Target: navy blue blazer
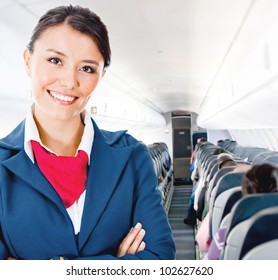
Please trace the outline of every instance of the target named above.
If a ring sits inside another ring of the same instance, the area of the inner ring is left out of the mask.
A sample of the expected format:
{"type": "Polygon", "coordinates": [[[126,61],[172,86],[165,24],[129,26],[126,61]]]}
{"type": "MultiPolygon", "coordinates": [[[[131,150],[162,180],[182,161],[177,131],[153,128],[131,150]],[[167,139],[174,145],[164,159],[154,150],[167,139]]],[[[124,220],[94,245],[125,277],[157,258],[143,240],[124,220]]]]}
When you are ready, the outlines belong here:
{"type": "Polygon", "coordinates": [[[152,161],[146,147],[124,131],[116,132],[111,132],[100,130],[92,119],[95,132],[95,136],[91,154],[91,161],[88,171],[85,202],[80,232],[76,237],[71,220],[59,196],[38,168],[37,164],[33,164],[24,149],[24,121],[8,136],[0,140],[0,259],[11,257],[19,259],[48,259],[63,256],[68,259],[117,259],[116,255],[120,243],[129,231],[137,222],[141,222],[146,232],[144,239],[146,243],[146,249],[134,255],[128,254],[119,259],[175,259],[175,248],[170,227],[162,203],[161,194],[157,187],[157,182],[152,161]]]}

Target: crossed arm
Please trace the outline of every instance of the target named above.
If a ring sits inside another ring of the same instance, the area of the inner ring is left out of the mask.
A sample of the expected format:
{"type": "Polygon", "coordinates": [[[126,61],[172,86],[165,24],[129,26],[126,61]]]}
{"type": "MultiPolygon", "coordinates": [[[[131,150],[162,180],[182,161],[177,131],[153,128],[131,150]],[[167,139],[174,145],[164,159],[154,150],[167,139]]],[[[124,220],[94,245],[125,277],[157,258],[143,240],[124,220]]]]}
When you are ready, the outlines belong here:
{"type": "MultiPolygon", "coordinates": [[[[144,237],[146,232],[145,231],[142,227],[142,223],[137,223],[135,227],[131,228],[130,232],[127,234],[121,243],[118,249],[117,256],[118,258],[123,256],[127,254],[135,254],[139,252],[144,250],[146,246],[145,242],[143,240],[144,237]]],[[[8,257],[7,260],[17,260],[14,258],[8,257]]]]}
{"type": "Polygon", "coordinates": [[[127,254],[135,254],[139,252],[144,250],[146,246],[145,242],[143,240],[144,237],[146,232],[145,231],[142,227],[142,223],[137,223],[136,227],[131,228],[130,232],[128,233],[121,243],[118,249],[117,257],[121,257],[127,254]]]}

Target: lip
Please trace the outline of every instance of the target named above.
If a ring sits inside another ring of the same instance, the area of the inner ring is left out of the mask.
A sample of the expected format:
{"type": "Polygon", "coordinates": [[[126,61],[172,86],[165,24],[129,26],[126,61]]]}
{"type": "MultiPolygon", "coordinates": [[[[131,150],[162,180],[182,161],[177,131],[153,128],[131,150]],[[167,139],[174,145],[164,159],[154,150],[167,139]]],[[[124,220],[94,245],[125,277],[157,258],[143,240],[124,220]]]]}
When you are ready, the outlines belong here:
{"type": "Polygon", "coordinates": [[[51,98],[53,100],[57,103],[59,104],[66,105],[71,105],[79,98],[74,96],[69,95],[54,91],[48,90],[47,91],[47,92],[51,98]]]}

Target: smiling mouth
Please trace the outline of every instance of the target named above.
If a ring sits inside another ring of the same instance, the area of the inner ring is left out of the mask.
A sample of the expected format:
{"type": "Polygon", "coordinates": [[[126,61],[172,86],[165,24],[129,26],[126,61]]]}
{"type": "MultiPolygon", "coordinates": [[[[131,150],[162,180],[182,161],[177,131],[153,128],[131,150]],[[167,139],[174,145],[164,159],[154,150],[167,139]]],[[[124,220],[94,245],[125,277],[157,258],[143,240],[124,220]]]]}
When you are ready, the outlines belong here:
{"type": "Polygon", "coordinates": [[[48,93],[52,98],[53,99],[57,102],[61,104],[68,105],[69,105],[75,102],[75,99],[76,101],[78,97],[68,96],[70,95],[64,95],[53,91],[47,90],[48,93]]]}

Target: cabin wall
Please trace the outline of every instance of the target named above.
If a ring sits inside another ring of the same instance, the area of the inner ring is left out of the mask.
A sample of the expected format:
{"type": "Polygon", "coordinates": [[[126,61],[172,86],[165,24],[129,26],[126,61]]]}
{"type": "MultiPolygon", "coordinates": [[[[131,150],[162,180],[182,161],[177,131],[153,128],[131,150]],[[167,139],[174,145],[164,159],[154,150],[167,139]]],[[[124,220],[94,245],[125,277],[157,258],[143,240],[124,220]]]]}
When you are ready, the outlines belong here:
{"type": "Polygon", "coordinates": [[[128,130],[129,133],[136,138],[141,141],[148,145],[157,142],[164,142],[168,147],[171,158],[173,158],[173,151],[172,146],[173,148],[173,143],[172,124],[171,113],[162,114],[166,122],[165,126],[157,129],[149,130],[143,130],[145,129],[138,130],[135,125],[133,128],[132,128],[128,130]]]}
{"type": "Polygon", "coordinates": [[[216,145],[218,140],[223,140],[227,139],[234,140],[231,135],[229,131],[227,130],[208,130],[207,133],[208,137],[208,141],[216,145]]]}
{"type": "Polygon", "coordinates": [[[278,151],[278,129],[240,129],[218,130],[213,130],[211,129],[207,131],[208,135],[208,139],[211,143],[216,144],[218,140],[223,140],[227,139],[234,140],[241,146],[250,147],[255,147],[264,148],[268,149],[272,151],[278,151]]]}
{"type": "Polygon", "coordinates": [[[229,130],[230,133],[232,138],[230,139],[237,141],[239,145],[243,146],[252,147],[256,147],[265,148],[274,151],[278,151],[278,129],[259,129],[237,130],[229,130]]]}

